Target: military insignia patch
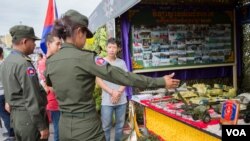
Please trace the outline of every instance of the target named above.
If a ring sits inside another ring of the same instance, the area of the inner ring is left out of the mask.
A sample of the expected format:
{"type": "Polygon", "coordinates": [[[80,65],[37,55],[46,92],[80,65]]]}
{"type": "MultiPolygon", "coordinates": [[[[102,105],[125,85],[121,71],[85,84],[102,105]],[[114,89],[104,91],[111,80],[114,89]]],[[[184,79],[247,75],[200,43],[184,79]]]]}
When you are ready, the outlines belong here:
{"type": "Polygon", "coordinates": [[[95,60],[96,65],[101,66],[108,64],[107,63],[107,61],[101,57],[97,56],[96,55],[95,60]]]}
{"type": "Polygon", "coordinates": [[[26,71],[27,75],[30,76],[34,76],[35,74],[36,73],[34,68],[32,67],[28,67],[26,71]]]}

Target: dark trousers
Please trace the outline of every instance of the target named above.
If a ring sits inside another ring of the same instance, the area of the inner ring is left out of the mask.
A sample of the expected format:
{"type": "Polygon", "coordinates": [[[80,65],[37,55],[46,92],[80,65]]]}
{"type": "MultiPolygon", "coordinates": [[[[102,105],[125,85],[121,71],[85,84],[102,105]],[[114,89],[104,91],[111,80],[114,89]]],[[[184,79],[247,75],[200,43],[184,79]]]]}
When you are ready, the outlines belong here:
{"type": "Polygon", "coordinates": [[[59,141],[59,123],[60,115],[60,111],[49,111],[51,116],[52,124],[53,122],[54,132],[54,141],[59,141]]]}
{"type": "MultiPolygon", "coordinates": [[[[32,122],[29,114],[27,110],[23,110],[13,109],[11,111],[11,116],[13,120],[13,126],[15,134],[16,140],[17,141],[46,141],[49,139],[45,139],[41,140],[40,137],[40,132],[38,130],[36,125],[32,122]]],[[[41,115],[46,115],[45,110],[43,114],[42,112],[41,115]]]]}
{"type": "Polygon", "coordinates": [[[96,111],[91,111],[93,112],[83,113],[79,113],[75,114],[67,113],[62,112],[61,115],[59,123],[59,133],[60,141],[105,141],[105,136],[102,127],[100,118],[97,114],[96,111]]]}
{"type": "Polygon", "coordinates": [[[10,127],[10,115],[5,109],[5,100],[4,95],[0,95],[0,116],[2,119],[4,123],[4,125],[6,128],[8,132],[8,134],[10,137],[14,136],[14,133],[13,128],[10,127]]]}

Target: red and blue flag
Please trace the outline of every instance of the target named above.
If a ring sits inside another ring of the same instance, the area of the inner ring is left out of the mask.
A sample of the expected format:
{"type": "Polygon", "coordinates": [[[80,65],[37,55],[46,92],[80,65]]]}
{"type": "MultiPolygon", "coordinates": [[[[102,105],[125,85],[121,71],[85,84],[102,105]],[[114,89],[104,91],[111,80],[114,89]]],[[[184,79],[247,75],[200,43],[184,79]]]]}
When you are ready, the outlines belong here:
{"type": "Polygon", "coordinates": [[[40,44],[40,46],[44,54],[45,53],[46,55],[47,51],[46,43],[45,39],[48,33],[52,30],[54,23],[55,19],[59,18],[58,17],[58,15],[55,1],[53,0],[47,0],[49,1],[47,10],[47,14],[45,20],[42,36],[40,44]]]}

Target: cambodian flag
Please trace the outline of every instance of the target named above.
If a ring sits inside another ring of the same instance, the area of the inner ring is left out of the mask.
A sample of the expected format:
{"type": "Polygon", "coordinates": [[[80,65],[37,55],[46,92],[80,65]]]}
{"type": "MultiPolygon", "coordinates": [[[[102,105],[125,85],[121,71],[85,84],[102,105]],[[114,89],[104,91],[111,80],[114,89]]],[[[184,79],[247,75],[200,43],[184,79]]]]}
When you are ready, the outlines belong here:
{"type": "Polygon", "coordinates": [[[58,18],[58,15],[55,1],[53,0],[48,0],[49,2],[48,4],[47,13],[44,25],[43,32],[40,44],[40,46],[44,54],[45,53],[46,55],[47,51],[46,43],[45,39],[48,33],[52,30],[54,22],[54,20],[58,18]]]}

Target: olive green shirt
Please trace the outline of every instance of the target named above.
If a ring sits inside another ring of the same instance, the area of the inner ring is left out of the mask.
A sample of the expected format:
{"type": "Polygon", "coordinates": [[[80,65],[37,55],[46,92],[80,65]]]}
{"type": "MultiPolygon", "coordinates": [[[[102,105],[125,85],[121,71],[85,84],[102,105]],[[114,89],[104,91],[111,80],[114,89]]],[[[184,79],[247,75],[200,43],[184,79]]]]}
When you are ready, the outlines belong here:
{"type": "Polygon", "coordinates": [[[153,78],[135,74],[130,72],[126,72],[118,67],[112,66],[106,62],[101,63],[97,61],[98,58],[95,53],[88,51],[79,49],[74,46],[70,44],[63,44],[61,49],[55,54],[47,59],[46,66],[47,69],[45,73],[47,85],[51,86],[55,89],[57,99],[59,103],[60,111],[65,112],[70,112],[74,113],[83,112],[88,112],[95,109],[95,103],[92,96],[94,90],[95,84],[95,80],[96,76],[108,81],[121,85],[127,86],[131,86],[143,88],[150,88],[165,87],[165,82],[163,78],[153,78]]]}
{"type": "Polygon", "coordinates": [[[30,58],[21,53],[21,52],[15,50],[11,52],[11,53],[4,61],[2,64],[1,69],[1,79],[3,84],[5,95],[6,102],[14,109],[18,109],[27,110],[29,113],[33,122],[37,127],[39,131],[46,129],[48,125],[41,112],[44,113],[47,104],[46,93],[42,87],[40,86],[36,72],[30,58]]]}

